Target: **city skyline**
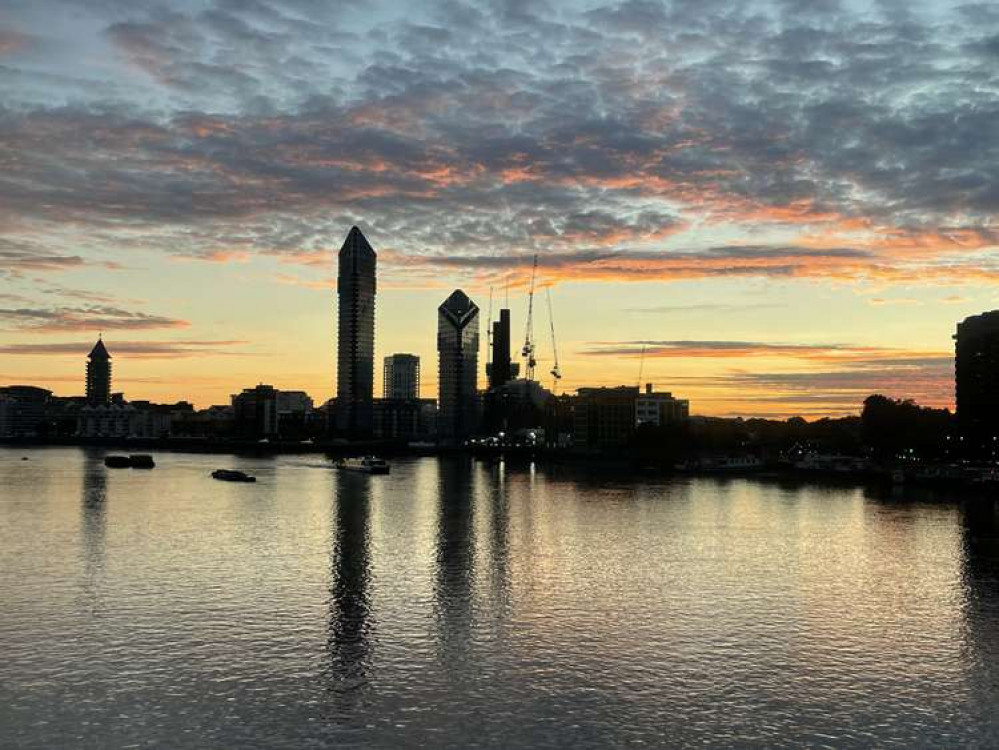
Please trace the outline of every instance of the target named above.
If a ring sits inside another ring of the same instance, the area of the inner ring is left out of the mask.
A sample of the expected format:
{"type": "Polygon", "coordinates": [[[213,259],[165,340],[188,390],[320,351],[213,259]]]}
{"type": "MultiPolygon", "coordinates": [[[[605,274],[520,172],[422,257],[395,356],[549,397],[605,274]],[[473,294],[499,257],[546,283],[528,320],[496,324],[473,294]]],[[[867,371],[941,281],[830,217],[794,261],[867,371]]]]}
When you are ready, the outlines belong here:
{"type": "MultiPolygon", "coordinates": [[[[988,5],[833,2],[505,4],[435,3],[321,10],[301,0],[272,0],[245,6],[213,0],[92,4],[63,0],[6,9],[0,17],[0,143],[5,154],[0,196],[0,383],[35,383],[67,396],[79,393],[79,363],[101,330],[115,354],[115,378],[132,398],[211,405],[257,381],[307,391],[320,402],[336,394],[336,364],[329,337],[336,250],[346,228],[357,224],[379,252],[379,306],[374,359],[405,351],[434,362],[435,308],[451,289],[461,287],[485,310],[491,289],[498,309],[508,292],[515,343],[525,315],[524,293],[534,253],[539,256],[539,284],[553,286],[564,389],[637,382],[638,369],[661,390],[682,393],[700,414],[786,417],[854,414],[873,392],[954,408],[952,331],[956,321],[996,306],[996,48],[999,14],[988,5]]],[[[436,368],[426,367],[420,395],[437,395],[436,368]]],[[[539,371],[548,371],[552,353],[538,335],[539,371]]],[[[382,392],[380,366],[372,390],[382,392]]]]}

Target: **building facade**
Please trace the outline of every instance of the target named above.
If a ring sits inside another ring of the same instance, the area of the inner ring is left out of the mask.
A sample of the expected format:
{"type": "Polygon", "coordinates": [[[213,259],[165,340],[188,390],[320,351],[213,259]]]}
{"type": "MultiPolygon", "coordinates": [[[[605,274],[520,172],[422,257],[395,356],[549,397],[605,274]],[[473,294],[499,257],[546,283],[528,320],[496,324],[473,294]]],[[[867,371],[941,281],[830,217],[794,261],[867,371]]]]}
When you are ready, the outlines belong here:
{"type": "Polygon", "coordinates": [[[278,391],[270,385],[260,384],[254,388],[246,389],[231,397],[233,412],[233,423],[235,434],[244,439],[270,439],[278,436],[278,391]]]}
{"type": "Polygon", "coordinates": [[[999,435],[999,310],[969,317],[958,324],[955,336],[955,381],[957,420],[960,436],[967,452],[975,453],[983,451],[990,452],[999,435]]]}
{"type": "Polygon", "coordinates": [[[437,343],[439,366],[438,432],[442,441],[450,443],[460,442],[478,429],[478,396],[477,387],[479,336],[478,319],[479,307],[460,289],[455,291],[438,307],[438,332],[437,343]]]}
{"type": "Polygon", "coordinates": [[[639,388],[631,386],[621,386],[610,388],[579,388],[573,411],[573,446],[580,449],[606,451],[618,450],[627,447],[634,435],[636,427],[635,407],[639,394],[639,388]]]}
{"type": "Polygon", "coordinates": [[[663,427],[676,425],[684,423],[689,417],[689,401],[675,398],[670,392],[654,392],[651,382],[646,387],[645,392],[636,397],[635,408],[635,418],[636,426],[647,425],[657,427],[663,427]]]}
{"type": "Polygon", "coordinates": [[[111,404],[111,356],[100,338],[89,354],[86,369],[86,397],[88,404],[94,406],[111,404]]]}
{"type": "Polygon", "coordinates": [[[414,400],[419,398],[420,370],[420,359],[415,354],[397,353],[384,358],[383,375],[383,399],[414,400]]]}
{"type": "Polygon", "coordinates": [[[519,364],[511,361],[511,325],[510,310],[503,307],[500,311],[499,320],[491,322],[492,327],[490,361],[487,365],[486,371],[489,389],[499,388],[516,378],[519,372],[519,364]]]}
{"type": "Polygon", "coordinates": [[[372,432],[372,405],[373,393],[376,277],[376,253],[360,230],[355,225],[350,231],[339,253],[337,290],[338,308],[337,399],[333,425],[337,432],[348,437],[367,437],[372,432]]]}
{"type": "Polygon", "coordinates": [[[47,433],[46,411],[52,395],[50,390],[20,384],[0,388],[0,437],[41,437],[47,433]]]}

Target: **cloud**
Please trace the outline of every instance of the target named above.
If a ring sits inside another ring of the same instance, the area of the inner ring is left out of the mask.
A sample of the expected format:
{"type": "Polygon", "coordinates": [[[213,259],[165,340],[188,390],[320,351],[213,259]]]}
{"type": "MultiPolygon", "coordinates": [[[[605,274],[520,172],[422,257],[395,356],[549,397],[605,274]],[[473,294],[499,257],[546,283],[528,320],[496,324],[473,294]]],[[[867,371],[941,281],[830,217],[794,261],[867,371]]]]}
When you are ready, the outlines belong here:
{"type": "Polygon", "coordinates": [[[107,305],[95,305],[86,307],[26,308],[0,308],[0,320],[11,321],[16,329],[20,331],[43,333],[73,331],[140,330],[185,328],[191,325],[189,321],[127,310],[107,305]]]}
{"type": "MultiPolygon", "coordinates": [[[[178,340],[176,341],[106,341],[111,357],[124,356],[130,359],[152,359],[220,356],[253,356],[247,353],[231,350],[236,347],[250,343],[242,340],[178,340]]],[[[93,340],[73,342],[18,344],[0,345],[0,353],[10,355],[33,356],[70,356],[83,359],[93,347],[93,340]]]]}

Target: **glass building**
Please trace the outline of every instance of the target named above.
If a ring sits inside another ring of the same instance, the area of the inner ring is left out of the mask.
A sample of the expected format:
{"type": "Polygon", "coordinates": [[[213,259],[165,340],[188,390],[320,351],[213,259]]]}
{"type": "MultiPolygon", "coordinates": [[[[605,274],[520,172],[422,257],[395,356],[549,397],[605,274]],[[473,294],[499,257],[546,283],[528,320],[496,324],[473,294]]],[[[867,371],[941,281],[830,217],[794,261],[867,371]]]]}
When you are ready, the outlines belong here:
{"type": "Polygon", "coordinates": [[[383,397],[387,399],[414,400],[419,398],[420,366],[420,358],[414,354],[397,353],[384,358],[383,381],[383,397]]]}
{"type": "Polygon", "coordinates": [[[455,290],[438,308],[439,398],[439,434],[443,442],[459,442],[478,430],[478,399],[477,386],[479,341],[478,318],[478,308],[462,290],[455,290]]]}

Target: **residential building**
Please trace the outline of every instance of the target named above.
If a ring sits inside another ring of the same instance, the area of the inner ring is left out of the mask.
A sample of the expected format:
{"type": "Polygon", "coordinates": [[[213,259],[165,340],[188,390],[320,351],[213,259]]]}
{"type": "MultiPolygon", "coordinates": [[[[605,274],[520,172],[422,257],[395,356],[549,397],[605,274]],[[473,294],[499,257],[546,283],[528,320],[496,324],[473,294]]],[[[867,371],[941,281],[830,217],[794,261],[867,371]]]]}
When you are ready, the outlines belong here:
{"type": "Polygon", "coordinates": [[[337,397],[334,423],[336,431],[348,437],[365,437],[371,434],[374,360],[376,273],[376,253],[359,229],[355,225],[350,231],[339,253],[337,290],[338,298],[338,342],[337,397]]]}
{"type": "Polygon", "coordinates": [[[609,388],[579,388],[573,411],[573,445],[577,448],[589,450],[611,451],[625,448],[634,436],[636,425],[635,407],[639,394],[639,388],[635,386],[620,386],[609,388]]]}
{"type": "Polygon", "coordinates": [[[419,398],[420,384],[420,359],[415,354],[397,353],[384,358],[383,379],[383,399],[414,400],[419,398]]]}
{"type": "Polygon", "coordinates": [[[965,451],[971,453],[987,452],[991,454],[994,447],[993,443],[999,442],[999,310],[968,317],[958,325],[955,337],[955,378],[957,423],[960,436],[965,451]]]}
{"type": "Polygon", "coordinates": [[[95,406],[104,405],[111,403],[111,356],[100,337],[89,354],[86,369],[86,396],[88,404],[95,406]]]}
{"type": "Polygon", "coordinates": [[[244,439],[268,439],[277,437],[279,433],[278,426],[277,390],[273,386],[262,384],[252,388],[243,390],[240,394],[236,394],[231,397],[233,411],[234,431],[237,436],[244,439]]]}
{"type": "Polygon", "coordinates": [[[662,427],[681,424],[689,418],[689,401],[675,398],[668,392],[654,392],[652,384],[647,382],[645,392],[637,397],[635,404],[635,420],[636,426],[646,425],[658,427],[662,427]]]}
{"type": "Polygon", "coordinates": [[[457,289],[438,307],[438,331],[437,344],[439,363],[439,415],[438,430],[441,440],[448,443],[459,443],[478,429],[478,398],[477,387],[479,336],[478,323],[478,307],[462,290],[457,289]]]}

